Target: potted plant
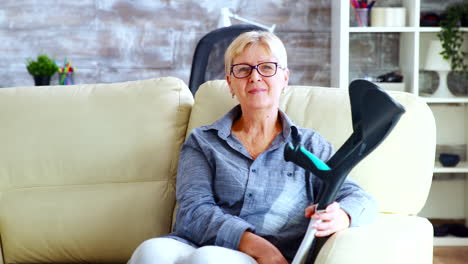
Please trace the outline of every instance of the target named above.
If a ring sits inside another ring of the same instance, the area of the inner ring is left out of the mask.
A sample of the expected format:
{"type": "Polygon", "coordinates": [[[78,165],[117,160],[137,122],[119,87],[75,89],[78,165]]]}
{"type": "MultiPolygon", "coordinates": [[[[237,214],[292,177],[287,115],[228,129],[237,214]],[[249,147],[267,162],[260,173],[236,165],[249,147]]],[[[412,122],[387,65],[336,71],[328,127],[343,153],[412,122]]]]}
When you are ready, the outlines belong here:
{"type": "Polygon", "coordinates": [[[463,40],[463,32],[459,30],[460,25],[465,26],[468,20],[468,3],[458,3],[450,6],[446,9],[445,16],[441,20],[441,31],[437,35],[441,42],[443,50],[441,54],[443,58],[449,61],[453,71],[461,71],[465,73],[466,78],[468,78],[468,64],[466,61],[467,52],[462,51],[463,40]]]}
{"type": "Polygon", "coordinates": [[[36,86],[49,85],[50,83],[51,76],[55,74],[58,70],[58,66],[56,64],[53,59],[49,58],[46,54],[39,54],[36,60],[29,58],[27,60],[26,67],[29,73],[33,76],[36,86]]]}

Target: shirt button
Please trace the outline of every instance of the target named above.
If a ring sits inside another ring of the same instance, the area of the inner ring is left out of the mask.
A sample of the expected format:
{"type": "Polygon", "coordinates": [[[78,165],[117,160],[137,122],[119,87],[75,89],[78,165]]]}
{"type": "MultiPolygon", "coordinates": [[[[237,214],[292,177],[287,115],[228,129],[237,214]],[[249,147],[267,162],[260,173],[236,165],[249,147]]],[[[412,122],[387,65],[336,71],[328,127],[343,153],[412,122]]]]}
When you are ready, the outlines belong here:
{"type": "Polygon", "coordinates": [[[250,193],[249,192],[248,197],[252,197],[252,193],[250,193]]]}
{"type": "Polygon", "coordinates": [[[254,173],[256,173],[256,169],[254,169],[250,170],[254,173]]]}
{"type": "Polygon", "coordinates": [[[291,177],[293,175],[291,174],[293,173],[289,172],[288,171],[287,176],[291,177]]]}

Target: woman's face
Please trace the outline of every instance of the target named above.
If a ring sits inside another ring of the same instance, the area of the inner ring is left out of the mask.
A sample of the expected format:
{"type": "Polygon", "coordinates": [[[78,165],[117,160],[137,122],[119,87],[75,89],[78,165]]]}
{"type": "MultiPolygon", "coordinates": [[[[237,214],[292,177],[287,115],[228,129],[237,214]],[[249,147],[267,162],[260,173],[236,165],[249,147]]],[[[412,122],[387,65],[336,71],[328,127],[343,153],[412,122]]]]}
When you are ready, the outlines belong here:
{"type": "MultiPolygon", "coordinates": [[[[265,109],[278,108],[280,96],[283,89],[287,86],[289,77],[289,71],[286,69],[282,69],[280,65],[278,65],[276,74],[270,77],[265,77],[259,74],[259,73],[256,69],[252,69],[250,76],[241,79],[237,78],[232,74],[226,75],[226,79],[231,91],[238,99],[242,107],[243,111],[248,110],[260,110],[265,109]]],[[[276,58],[269,54],[265,48],[261,45],[256,45],[252,46],[247,46],[242,53],[233,59],[233,65],[238,64],[247,64],[253,66],[266,62],[279,62],[276,58]]]]}

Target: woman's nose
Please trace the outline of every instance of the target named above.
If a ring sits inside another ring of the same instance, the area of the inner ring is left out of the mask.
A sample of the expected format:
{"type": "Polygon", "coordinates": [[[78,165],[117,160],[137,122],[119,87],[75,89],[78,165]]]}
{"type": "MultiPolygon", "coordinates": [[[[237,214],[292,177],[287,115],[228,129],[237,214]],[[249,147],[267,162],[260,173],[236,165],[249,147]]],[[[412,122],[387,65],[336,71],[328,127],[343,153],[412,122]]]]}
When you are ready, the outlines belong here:
{"type": "Polygon", "coordinates": [[[250,77],[249,77],[251,82],[261,81],[262,80],[262,76],[259,73],[257,69],[252,69],[252,71],[250,77]]]}

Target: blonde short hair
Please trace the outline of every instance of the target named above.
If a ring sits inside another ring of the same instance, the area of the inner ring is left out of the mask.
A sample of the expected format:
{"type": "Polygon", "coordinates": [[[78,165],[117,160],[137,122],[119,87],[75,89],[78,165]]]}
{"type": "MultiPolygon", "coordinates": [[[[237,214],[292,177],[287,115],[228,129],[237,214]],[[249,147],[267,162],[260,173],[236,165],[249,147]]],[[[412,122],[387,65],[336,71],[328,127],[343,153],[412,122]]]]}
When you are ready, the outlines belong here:
{"type": "Polygon", "coordinates": [[[277,36],[270,32],[264,31],[250,31],[241,34],[229,45],[225,53],[225,70],[226,74],[230,74],[230,68],[235,58],[239,55],[248,47],[256,45],[260,45],[264,47],[268,53],[278,59],[279,66],[287,69],[287,55],[285,47],[281,40],[277,36]]]}

